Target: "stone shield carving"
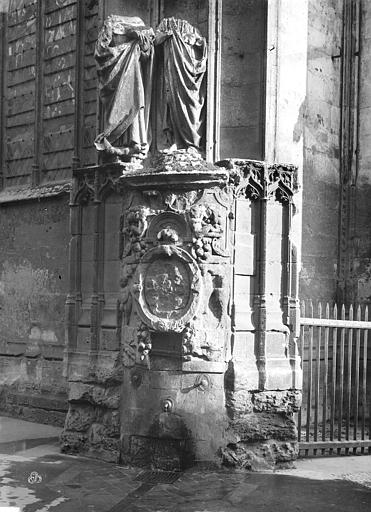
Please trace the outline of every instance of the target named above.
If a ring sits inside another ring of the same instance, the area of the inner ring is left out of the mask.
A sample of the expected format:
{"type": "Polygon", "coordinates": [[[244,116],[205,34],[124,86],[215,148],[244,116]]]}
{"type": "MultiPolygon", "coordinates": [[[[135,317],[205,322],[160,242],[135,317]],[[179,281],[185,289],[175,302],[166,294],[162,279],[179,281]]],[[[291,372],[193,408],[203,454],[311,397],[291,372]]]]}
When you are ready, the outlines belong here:
{"type": "Polygon", "coordinates": [[[132,290],[133,297],[136,303],[138,313],[143,321],[154,330],[164,331],[182,332],[185,326],[196,314],[200,300],[201,288],[201,274],[198,265],[188,252],[174,245],[161,245],[148,251],[143,257],[136,270],[132,290]]]}

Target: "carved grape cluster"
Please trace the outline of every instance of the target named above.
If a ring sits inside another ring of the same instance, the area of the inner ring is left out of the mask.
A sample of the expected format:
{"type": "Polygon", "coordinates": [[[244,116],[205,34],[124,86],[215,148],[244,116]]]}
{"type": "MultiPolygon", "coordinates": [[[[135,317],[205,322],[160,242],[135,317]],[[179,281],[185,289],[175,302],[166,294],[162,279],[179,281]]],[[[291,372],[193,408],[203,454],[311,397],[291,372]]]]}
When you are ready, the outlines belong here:
{"type": "Polygon", "coordinates": [[[140,360],[143,361],[149,354],[152,348],[152,345],[150,333],[146,325],[142,323],[138,328],[138,334],[137,332],[138,342],[138,351],[140,354],[140,360]]]}
{"type": "Polygon", "coordinates": [[[189,325],[187,325],[184,330],[182,334],[182,349],[183,359],[185,360],[189,360],[191,359],[190,355],[193,351],[193,347],[194,329],[189,325]]]}
{"type": "Polygon", "coordinates": [[[221,237],[223,232],[221,215],[206,205],[201,204],[193,206],[190,212],[190,216],[194,232],[196,236],[193,239],[193,246],[192,253],[195,258],[201,260],[206,260],[213,254],[213,240],[221,237]]]}
{"type": "Polygon", "coordinates": [[[203,261],[207,260],[212,253],[212,249],[211,240],[210,238],[194,238],[193,241],[194,246],[192,251],[193,255],[196,259],[205,260],[203,261]]]}
{"type": "Polygon", "coordinates": [[[146,208],[133,208],[127,215],[126,222],[126,226],[122,228],[122,234],[128,238],[122,254],[122,258],[134,253],[136,259],[140,259],[146,251],[147,245],[144,237],[148,227],[148,223],[147,218],[149,214],[149,210],[146,208]]]}
{"type": "Polygon", "coordinates": [[[141,257],[143,256],[146,251],[147,247],[147,245],[145,241],[143,240],[138,240],[132,244],[132,250],[135,255],[140,258],[141,257]]]}

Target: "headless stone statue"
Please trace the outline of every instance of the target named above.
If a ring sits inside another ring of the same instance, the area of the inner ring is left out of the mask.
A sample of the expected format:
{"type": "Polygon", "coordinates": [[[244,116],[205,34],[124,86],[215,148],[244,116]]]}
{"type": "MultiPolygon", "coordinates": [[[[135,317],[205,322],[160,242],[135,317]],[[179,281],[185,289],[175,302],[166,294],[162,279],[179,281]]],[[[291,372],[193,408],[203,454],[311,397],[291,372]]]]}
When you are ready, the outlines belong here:
{"type": "Polygon", "coordinates": [[[204,141],[205,127],[205,111],[204,107],[206,92],[205,76],[207,59],[207,46],[206,39],[201,36],[200,32],[186,21],[173,18],[165,18],[160,24],[156,32],[155,46],[156,60],[156,82],[157,86],[156,95],[156,146],[158,150],[164,149],[174,145],[179,149],[186,149],[190,147],[199,149],[204,141]]]}
{"type": "Polygon", "coordinates": [[[105,118],[104,131],[95,139],[95,145],[98,150],[124,161],[131,161],[137,158],[145,158],[152,141],[151,126],[156,128],[152,148],[157,151],[177,149],[181,152],[190,148],[197,151],[204,145],[205,123],[205,76],[207,57],[207,46],[205,38],[198,31],[186,21],[173,18],[165,18],[160,24],[155,35],[152,29],[146,27],[140,18],[111,15],[107,18],[99,34],[95,52],[100,84],[100,96],[104,109],[105,118]],[[151,108],[151,97],[155,100],[151,108]]]}
{"type": "Polygon", "coordinates": [[[96,137],[95,144],[97,150],[122,160],[130,161],[133,157],[144,158],[150,146],[151,138],[149,120],[152,86],[153,54],[153,42],[154,34],[152,29],[146,27],[141,19],[136,17],[125,17],[113,15],[106,19],[99,35],[95,51],[95,56],[100,84],[100,96],[104,109],[104,131],[96,137]]]}

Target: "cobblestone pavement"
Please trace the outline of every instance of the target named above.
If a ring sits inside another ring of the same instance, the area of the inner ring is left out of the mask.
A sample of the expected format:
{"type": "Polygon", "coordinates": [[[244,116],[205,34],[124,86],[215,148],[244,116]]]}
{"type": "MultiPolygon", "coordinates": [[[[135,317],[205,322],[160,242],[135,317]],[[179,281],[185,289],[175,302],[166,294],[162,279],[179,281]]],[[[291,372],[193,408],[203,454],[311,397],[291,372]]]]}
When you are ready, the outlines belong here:
{"type": "Polygon", "coordinates": [[[226,470],[215,471],[189,470],[175,477],[175,482],[168,484],[151,482],[140,477],[146,476],[142,470],[105,463],[82,457],[69,456],[60,454],[55,430],[38,431],[37,425],[13,420],[12,435],[5,435],[12,423],[4,429],[4,423],[0,417],[0,512],[11,506],[26,512],[118,512],[251,512],[275,511],[296,512],[318,512],[332,510],[339,512],[369,512],[371,508],[371,457],[366,456],[331,459],[306,460],[298,462],[297,468],[273,473],[251,473],[226,470]],[[16,422],[22,434],[16,435],[16,422]],[[27,435],[31,439],[15,439],[27,435]],[[35,429],[40,433],[39,437],[33,434],[35,429]]]}

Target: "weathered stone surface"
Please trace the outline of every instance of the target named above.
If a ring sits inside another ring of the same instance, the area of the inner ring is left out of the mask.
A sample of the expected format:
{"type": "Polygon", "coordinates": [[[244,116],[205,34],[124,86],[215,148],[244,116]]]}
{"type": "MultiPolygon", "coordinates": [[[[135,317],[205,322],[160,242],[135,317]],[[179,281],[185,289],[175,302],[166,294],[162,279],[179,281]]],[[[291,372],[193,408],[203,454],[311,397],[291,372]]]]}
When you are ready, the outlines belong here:
{"type": "Polygon", "coordinates": [[[42,394],[37,393],[38,389],[33,389],[29,387],[19,386],[15,390],[13,386],[4,386],[0,394],[0,404],[1,414],[19,417],[30,421],[62,427],[64,425],[65,417],[68,408],[67,397],[62,394],[58,396],[54,395],[42,394]],[[22,392],[17,391],[17,389],[22,389],[22,392]]]}
{"type": "Polygon", "coordinates": [[[37,423],[51,425],[59,427],[63,427],[65,422],[65,413],[63,412],[44,409],[40,409],[32,407],[22,406],[14,404],[7,404],[1,409],[1,414],[18,418],[37,423]]]}
{"type": "Polygon", "coordinates": [[[194,457],[193,448],[191,440],[187,441],[178,439],[171,439],[167,438],[161,439],[154,437],[132,436],[130,443],[130,453],[122,449],[123,458],[123,462],[140,466],[152,466],[162,470],[175,471],[179,471],[187,468],[193,465],[194,461],[194,457]]]}
{"type": "Polygon", "coordinates": [[[274,390],[276,391],[254,392],[252,395],[253,410],[256,412],[261,412],[266,411],[266,412],[289,413],[297,412],[299,410],[301,403],[301,391],[297,390],[288,390],[280,391],[274,390]]]}
{"type": "Polygon", "coordinates": [[[65,425],[65,428],[68,430],[80,432],[85,432],[89,427],[96,415],[94,410],[90,405],[85,406],[79,403],[79,407],[75,407],[71,406],[67,414],[65,425]]]}
{"type": "Polygon", "coordinates": [[[0,321],[1,325],[0,340],[1,347],[0,366],[0,387],[4,389],[5,398],[0,407],[6,414],[19,415],[27,420],[63,426],[66,407],[55,402],[55,396],[66,391],[66,380],[63,375],[64,317],[64,307],[67,279],[68,213],[68,186],[57,185],[59,197],[45,197],[43,187],[18,186],[14,190],[4,189],[0,196],[1,209],[0,236],[2,240],[0,260],[0,321]],[[14,400],[14,394],[23,394],[22,401],[14,400]],[[27,394],[31,400],[26,403],[27,394]]]}
{"type": "Polygon", "coordinates": [[[69,453],[84,451],[86,455],[97,457],[109,462],[113,462],[117,463],[119,460],[119,448],[120,444],[119,439],[120,434],[119,423],[119,416],[118,411],[111,411],[78,403],[75,407],[71,406],[66,419],[65,429],[61,437],[62,451],[69,453]]]}
{"type": "Polygon", "coordinates": [[[67,402],[67,397],[62,395],[58,397],[54,395],[43,395],[27,393],[28,392],[19,393],[9,390],[6,394],[6,400],[8,404],[15,404],[27,406],[36,408],[41,409],[59,411],[66,412],[68,407],[67,402]]]}
{"type": "Polygon", "coordinates": [[[224,158],[233,156],[237,157],[262,158],[262,132],[259,119],[262,115],[263,81],[260,69],[261,64],[258,56],[262,50],[263,42],[261,36],[264,30],[265,22],[264,6],[260,1],[244,2],[243,8],[234,0],[228,0],[223,2],[223,33],[221,57],[222,61],[221,92],[221,156],[224,158]]]}
{"type": "Polygon", "coordinates": [[[62,452],[68,453],[72,453],[83,452],[87,449],[87,443],[88,439],[86,434],[75,432],[71,432],[67,430],[64,430],[61,435],[61,448],[62,452]]]}
{"type": "Polygon", "coordinates": [[[100,424],[94,423],[90,426],[89,431],[89,443],[94,446],[95,445],[102,445],[106,435],[106,430],[104,426],[100,424]]]}
{"type": "Polygon", "coordinates": [[[184,421],[178,414],[172,413],[163,412],[156,418],[151,427],[150,434],[154,437],[161,439],[178,439],[183,440],[189,437],[190,433],[188,431],[184,421]]]}
{"type": "Polygon", "coordinates": [[[222,451],[222,458],[224,466],[239,467],[253,471],[259,471],[273,469],[278,463],[290,462],[298,457],[298,444],[294,442],[290,443],[289,442],[281,443],[274,441],[270,441],[265,443],[257,443],[253,444],[241,442],[235,444],[231,443],[222,451]]]}
{"type": "Polygon", "coordinates": [[[94,364],[89,363],[89,358],[81,356],[77,361],[74,361],[74,367],[71,363],[71,369],[69,378],[69,382],[82,382],[86,384],[100,384],[109,386],[121,384],[123,369],[120,359],[120,355],[119,351],[101,351],[97,357],[97,359],[94,364]]]}
{"type": "Polygon", "coordinates": [[[102,355],[99,359],[99,364],[96,368],[93,377],[96,383],[108,385],[117,385],[122,382],[123,368],[120,359],[119,352],[113,352],[111,359],[102,355]]]}
{"type": "Polygon", "coordinates": [[[284,441],[295,441],[297,437],[296,426],[294,420],[283,414],[268,412],[263,412],[261,413],[251,413],[239,416],[237,419],[231,421],[229,429],[234,436],[238,436],[241,441],[249,443],[253,443],[270,439],[274,439],[284,441]]]}
{"type": "Polygon", "coordinates": [[[252,393],[245,389],[246,390],[232,391],[226,391],[226,405],[229,416],[233,419],[241,415],[252,412],[253,408],[252,399],[252,393]]]}
{"type": "Polygon", "coordinates": [[[99,385],[79,383],[73,382],[70,388],[69,400],[71,403],[78,402],[87,402],[93,405],[104,406],[108,408],[115,409],[119,407],[120,395],[120,387],[105,388],[99,385]]]}
{"type": "Polygon", "coordinates": [[[101,419],[100,420],[101,422],[104,426],[106,430],[106,434],[113,437],[115,436],[119,436],[120,432],[120,415],[118,410],[111,410],[109,411],[104,413],[101,419]]]}

